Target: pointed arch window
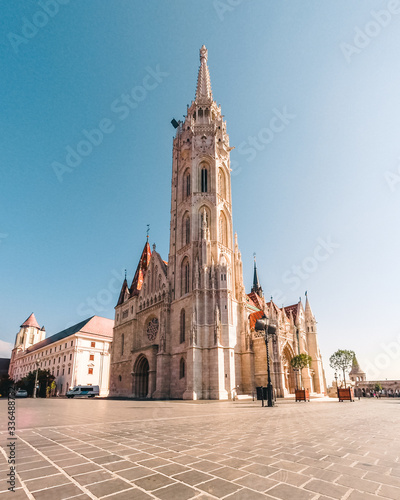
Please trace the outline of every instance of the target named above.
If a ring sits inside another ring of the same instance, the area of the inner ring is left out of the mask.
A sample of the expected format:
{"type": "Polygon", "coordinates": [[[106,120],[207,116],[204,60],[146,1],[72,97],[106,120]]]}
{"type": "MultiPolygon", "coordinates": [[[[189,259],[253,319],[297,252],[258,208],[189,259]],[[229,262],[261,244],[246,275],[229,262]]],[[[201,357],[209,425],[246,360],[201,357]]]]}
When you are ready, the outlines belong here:
{"type": "Polygon", "coordinates": [[[191,193],[190,174],[190,173],[188,170],[184,173],[183,178],[183,186],[182,184],[183,190],[183,199],[187,198],[191,193]]]}
{"type": "Polygon", "coordinates": [[[220,212],[219,225],[219,240],[223,245],[228,246],[228,241],[227,224],[227,220],[225,215],[224,212],[220,212]]]}
{"type": "Polygon", "coordinates": [[[125,342],[124,336],[124,332],[121,336],[121,357],[124,353],[124,342],[125,344],[124,340],[125,342]]]}
{"type": "Polygon", "coordinates": [[[185,378],[186,371],[185,360],[182,358],[181,357],[180,363],[179,374],[179,378],[181,379],[185,378]]]}
{"type": "Polygon", "coordinates": [[[185,244],[189,244],[190,242],[190,218],[188,215],[185,220],[185,244]]]}
{"type": "Polygon", "coordinates": [[[182,283],[182,295],[189,293],[190,281],[190,270],[189,259],[185,258],[182,263],[181,273],[182,283]]]}
{"type": "Polygon", "coordinates": [[[205,192],[204,193],[208,192],[208,168],[203,166],[201,170],[201,192],[205,192]]]}
{"type": "Polygon", "coordinates": [[[180,319],[180,343],[186,342],[185,341],[185,310],[183,309],[181,310],[180,319]]]}
{"type": "Polygon", "coordinates": [[[219,172],[219,193],[222,198],[227,199],[226,186],[226,182],[225,175],[222,169],[220,167],[219,172]]]}
{"type": "Polygon", "coordinates": [[[191,191],[190,187],[190,173],[187,173],[186,177],[185,178],[186,196],[187,197],[189,196],[191,191]]]}

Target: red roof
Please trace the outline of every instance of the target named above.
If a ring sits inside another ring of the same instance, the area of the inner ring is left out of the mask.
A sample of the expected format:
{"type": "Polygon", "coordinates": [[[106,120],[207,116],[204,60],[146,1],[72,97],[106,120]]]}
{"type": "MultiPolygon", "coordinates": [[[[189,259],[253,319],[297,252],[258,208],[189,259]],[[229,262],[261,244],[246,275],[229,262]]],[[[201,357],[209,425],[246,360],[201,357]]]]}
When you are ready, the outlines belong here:
{"type": "Polygon", "coordinates": [[[23,327],[34,327],[38,329],[40,329],[40,327],[33,313],[27,318],[27,320],[21,325],[21,329],[23,327]]]}
{"type": "Polygon", "coordinates": [[[79,330],[84,333],[90,333],[111,338],[113,337],[114,320],[98,316],[94,316],[79,330]]]}
{"type": "Polygon", "coordinates": [[[284,307],[287,317],[290,318],[290,311],[292,314],[294,322],[296,319],[298,307],[298,304],[294,304],[294,305],[284,307]]]}
{"type": "Polygon", "coordinates": [[[254,305],[260,309],[263,309],[263,307],[261,299],[257,293],[253,292],[247,294],[249,298],[250,298],[254,305]]]}
{"type": "Polygon", "coordinates": [[[249,315],[250,327],[252,329],[254,329],[255,325],[257,320],[260,319],[264,316],[264,312],[262,311],[258,311],[253,313],[249,315]]]}
{"type": "Polygon", "coordinates": [[[138,295],[138,294],[142,287],[145,275],[149,265],[151,257],[151,250],[148,241],[146,241],[141,257],[134,276],[130,290],[131,295],[138,295]]]}

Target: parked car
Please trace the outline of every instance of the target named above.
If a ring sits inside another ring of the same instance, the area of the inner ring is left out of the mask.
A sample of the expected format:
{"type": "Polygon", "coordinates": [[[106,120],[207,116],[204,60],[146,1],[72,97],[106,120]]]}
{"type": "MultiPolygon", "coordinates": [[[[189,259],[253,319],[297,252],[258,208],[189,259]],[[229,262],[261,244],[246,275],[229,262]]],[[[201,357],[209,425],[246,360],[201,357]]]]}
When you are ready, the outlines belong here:
{"type": "Polygon", "coordinates": [[[71,390],[69,390],[66,394],[67,398],[80,397],[84,396],[91,397],[99,396],[99,386],[78,385],[71,390]]]}
{"type": "Polygon", "coordinates": [[[22,398],[26,398],[28,395],[27,391],[23,389],[18,389],[15,394],[15,397],[22,398]]]}

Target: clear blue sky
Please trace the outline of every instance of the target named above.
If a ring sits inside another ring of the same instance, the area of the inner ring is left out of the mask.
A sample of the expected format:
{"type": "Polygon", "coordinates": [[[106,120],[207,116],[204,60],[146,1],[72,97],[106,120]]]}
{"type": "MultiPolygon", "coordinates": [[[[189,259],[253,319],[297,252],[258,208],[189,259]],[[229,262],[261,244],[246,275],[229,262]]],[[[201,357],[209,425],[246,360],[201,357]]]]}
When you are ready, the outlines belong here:
{"type": "Polygon", "coordinates": [[[256,251],[261,282],[267,296],[273,295],[278,305],[295,303],[306,290],[319,324],[319,338],[329,384],[332,376],[327,359],[338,348],[353,349],[371,378],[400,378],[399,280],[400,126],[400,9],[397,1],[242,1],[140,1],[70,0],[47,16],[38,2],[8,1],[1,2],[0,41],[2,76],[0,82],[1,172],[0,263],[0,320],[1,354],[7,355],[7,343],[13,343],[20,325],[32,311],[50,335],[95,313],[112,318],[125,267],[131,280],[145,240],[146,224],[151,224],[150,242],[168,259],[172,129],[171,118],[180,119],[194,96],[201,44],[207,44],[213,96],[222,106],[234,150],[231,156],[234,167],[232,179],[234,226],[242,253],[246,288],[251,289],[252,255],[256,251]],[[54,162],[66,165],[67,147],[75,148],[101,122],[108,131],[81,163],[56,177],[54,162]],[[121,97],[146,82],[147,91],[136,90],[135,109],[121,110],[121,97]],[[270,124],[277,112],[289,116],[279,131],[271,134],[270,124]],[[323,253],[319,248],[321,241],[333,244],[323,253]]]}

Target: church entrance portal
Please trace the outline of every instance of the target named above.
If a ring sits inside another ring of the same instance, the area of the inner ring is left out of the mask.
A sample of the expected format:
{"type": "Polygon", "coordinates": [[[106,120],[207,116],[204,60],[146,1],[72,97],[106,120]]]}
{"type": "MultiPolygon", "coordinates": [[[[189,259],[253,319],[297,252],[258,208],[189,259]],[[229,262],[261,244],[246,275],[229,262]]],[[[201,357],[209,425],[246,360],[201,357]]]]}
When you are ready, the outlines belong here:
{"type": "Polygon", "coordinates": [[[134,375],[134,393],[135,397],[142,398],[146,398],[148,394],[149,378],[149,362],[145,356],[141,356],[136,362],[135,366],[134,375]]]}

